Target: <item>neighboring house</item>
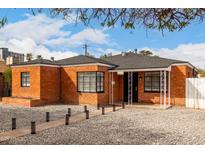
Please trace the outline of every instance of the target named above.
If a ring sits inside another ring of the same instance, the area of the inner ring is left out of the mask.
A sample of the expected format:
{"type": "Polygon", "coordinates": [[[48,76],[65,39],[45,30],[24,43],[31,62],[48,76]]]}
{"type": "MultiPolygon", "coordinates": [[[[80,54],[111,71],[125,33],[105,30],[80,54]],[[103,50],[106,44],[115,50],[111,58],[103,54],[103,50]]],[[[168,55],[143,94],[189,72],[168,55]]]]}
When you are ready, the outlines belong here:
{"type": "Polygon", "coordinates": [[[8,50],[10,49],[7,48],[0,48],[0,59],[3,59],[6,63],[7,65],[18,64],[22,62],[24,62],[24,54],[13,52],[8,50]]]}
{"type": "Polygon", "coordinates": [[[109,57],[103,60],[101,59],[85,56],[82,55],[65,59],[56,61],[42,59],[38,59],[12,66],[12,97],[7,97],[3,98],[3,103],[8,104],[12,104],[26,106],[37,106],[46,104],[57,103],[80,104],[85,104],[102,105],[120,102],[128,102],[130,105],[138,102],[163,104],[164,106],[177,105],[185,105],[185,79],[189,77],[196,77],[197,73],[195,67],[188,62],[168,59],[152,56],[144,56],[133,53],[123,53],[118,55],[109,57]]]}

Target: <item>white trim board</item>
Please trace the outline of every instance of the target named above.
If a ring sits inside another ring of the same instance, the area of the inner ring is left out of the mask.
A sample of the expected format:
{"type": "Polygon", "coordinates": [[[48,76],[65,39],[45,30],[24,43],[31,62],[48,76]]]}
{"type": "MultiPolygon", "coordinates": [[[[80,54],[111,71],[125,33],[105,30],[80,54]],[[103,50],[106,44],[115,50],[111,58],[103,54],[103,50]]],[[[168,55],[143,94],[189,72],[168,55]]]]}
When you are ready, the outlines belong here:
{"type": "Polygon", "coordinates": [[[172,70],[168,67],[169,68],[155,68],[141,69],[132,69],[118,70],[109,70],[109,72],[137,72],[150,71],[170,71],[172,70]]]}
{"type": "Polygon", "coordinates": [[[32,67],[36,66],[40,66],[55,67],[69,67],[84,66],[93,66],[91,65],[97,66],[95,65],[100,66],[114,67],[111,65],[99,63],[90,63],[88,64],[83,64],[69,65],[60,65],[62,66],[56,65],[42,64],[29,64],[21,65],[11,66],[12,68],[21,67],[31,67],[34,66],[32,67]]]}
{"type": "Polygon", "coordinates": [[[61,65],[61,67],[69,67],[82,66],[90,66],[94,65],[101,66],[113,67],[113,65],[106,64],[100,63],[89,63],[85,64],[80,64],[66,65],[61,65]]]}
{"type": "Polygon", "coordinates": [[[154,68],[140,69],[131,69],[117,70],[109,70],[109,72],[133,72],[131,71],[135,72],[150,71],[165,71],[163,70],[167,71],[171,71],[171,67],[174,66],[182,66],[183,65],[188,66],[193,69],[197,69],[195,67],[188,63],[174,63],[176,64],[172,64],[167,68],[154,68]]]}
{"type": "Polygon", "coordinates": [[[24,67],[31,67],[40,66],[53,67],[61,67],[57,65],[41,64],[30,64],[28,65],[21,65],[11,66],[11,68],[15,68],[24,67]]]}

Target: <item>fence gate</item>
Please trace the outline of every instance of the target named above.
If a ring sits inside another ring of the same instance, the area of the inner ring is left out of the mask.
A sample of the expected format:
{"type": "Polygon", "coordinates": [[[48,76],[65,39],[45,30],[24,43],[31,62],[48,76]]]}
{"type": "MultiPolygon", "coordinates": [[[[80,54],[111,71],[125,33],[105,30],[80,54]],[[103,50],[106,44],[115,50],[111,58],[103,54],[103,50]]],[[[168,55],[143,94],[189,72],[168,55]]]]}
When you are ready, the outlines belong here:
{"type": "Polygon", "coordinates": [[[205,78],[187,78],[186,81],[186,107],[192,108],[205,109],[205,78]]]}

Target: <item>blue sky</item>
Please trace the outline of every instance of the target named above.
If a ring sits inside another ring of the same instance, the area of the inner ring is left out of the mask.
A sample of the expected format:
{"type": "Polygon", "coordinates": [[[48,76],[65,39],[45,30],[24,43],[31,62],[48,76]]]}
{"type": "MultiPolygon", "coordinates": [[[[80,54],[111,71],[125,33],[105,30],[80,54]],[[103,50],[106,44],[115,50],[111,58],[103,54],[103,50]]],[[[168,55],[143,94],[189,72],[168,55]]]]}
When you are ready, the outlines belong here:
{"type": "Polygon", "coordinates": [[[87,27],[80,23],[76,25],[73,21],[67,22],[59,17],[53,18],[46,14],[46,13],[35,16],[31,15],[31,12],[27,9],[0,9],[0,16],[7,16],[8,20],[8,24],[4,28],[0,29],[0,47],[7,47],[11,50],[24,53],[32,52],[34,55],[41,54],[45,59],[53,55],[57,59],[73,56],[79,54],[83,54],[82,44],[87,43],[89,47],[88,49],[90,53],[96,56],[111,52],[115,54],[137,48],[139,50],[144,49],[148,49],[152,51],[157,55],[164,57],[189,61],[198,67],[205,68],[205,22],[201,23],[193,23],[181,31],[173,32],[165,32],[163,37],[162,33],[156,30],[147,30],[143,28],[137,28],[133,30],[126,30],[118,25],[114,28],[106,28],[102,27],[96,22],[87,27]]]}

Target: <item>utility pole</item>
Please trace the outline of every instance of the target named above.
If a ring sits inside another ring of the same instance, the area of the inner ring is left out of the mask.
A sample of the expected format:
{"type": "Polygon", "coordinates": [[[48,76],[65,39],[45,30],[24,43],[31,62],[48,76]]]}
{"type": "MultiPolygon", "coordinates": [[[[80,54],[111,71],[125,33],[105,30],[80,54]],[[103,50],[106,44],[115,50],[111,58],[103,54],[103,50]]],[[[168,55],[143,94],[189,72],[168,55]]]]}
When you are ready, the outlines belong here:
{"type": "Polygon", "coordinates": [[[88,56],[88,45],[86,43],[83,45],[84,51],[85,56],[88,56]]]}

